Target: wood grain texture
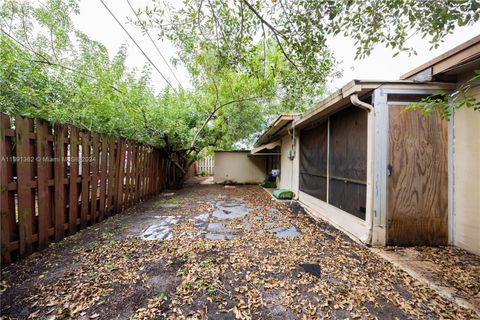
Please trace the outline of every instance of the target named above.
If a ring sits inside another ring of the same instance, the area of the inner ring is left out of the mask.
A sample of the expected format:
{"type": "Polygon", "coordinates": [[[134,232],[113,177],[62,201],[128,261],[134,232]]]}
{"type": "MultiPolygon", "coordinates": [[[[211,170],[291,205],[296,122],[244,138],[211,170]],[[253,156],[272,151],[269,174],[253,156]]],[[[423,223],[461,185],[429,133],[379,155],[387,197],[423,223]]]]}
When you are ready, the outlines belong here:
{"type": "Polygon", "coordinates": [[[114,138],[110,136],[109,140],[108,163],[108,174],[107,197],[107,206],[106,204],[107,209],[106,213],[108,216],[113,215],[113,211],[115,198],[115,187],[116,165],[116,142],[114,138]]]}
{"type": "Polygon", "coordinates": [[[34,214],[34,194],[31,187],[31,182],[33,178],[32,162],[30,160],[32,156],[29,136],[32,131],[32,120],[18,116],[15,118],[16,148],[16,154],[17,158],[16,162],[17,176],[18,208],[19,251],[21,257],[27,256],[31,253],[33,248],[32,243],[33,222],[34,214]]]}
{"type": "Polygon", "coordinates": [[[38,205],[38,245],[41,250],[47,247],[49,243],[49,237],[48,230],[50,226],[51,219],[50,215],[52,210],[50,201],[51,197],[48,182],[51,178],[49,172],[50,157],[49,148],[47,137],[50,133],[48,124],[45,120],[35,120],[36,128],[36,153],[37,175],[38,205]]]}
{"type": "Polygon", "coordinates": [[[81,136],[82,140],[82,151],[81,156],[82,160],[81,165],[82,170],[81,175],[82,179],[81,184],[81,212],[80,223],[82,229],[86,227],[88,223],[89,208],[90,178],[90,133],[86,132],[82,132],[81,136]]]}
{"type": "Polygon", "coordinates": [[[122,211],[123,204],[124,198],[123,199],[124,191],[124,186],[125,164],[125,158],[126,142],[124,138],[120,138],[117,145],[118,149],[117,167],[116,185],[115,193],[116,193],[115,209],[115,213],[118,213],[122,211]]]}
{"type": "Polygon", "coordinates": [[[79,157],[79,129],[73,126],[70,126],[70,168],[69,191],[69,216],[68,220],[69,226],[69,233],[70,235],[75,233],[77,229],[77,219],[79,216],[79,186],[78,182],[79,174],[79,164],[80,166],[79,157]]]}
{"type": "Polygon", "coordinates": [[[55,241],[63,240],[65,231],[64,228],[66,208],[66,194],[65,190],[66,166],[65,159],[66,155],[65,148],[67,129],[64,125],[55,125],[54,130],[54,155],[55,159],[54,164],[55,202],[55,241]]]}
{"type": "Polygon", "coordinates": [[[10,241],[12,234],[12,221],[15,226],[15,206],[13,193],[9,192],[8,188],[8,184],[13,181],[13,166],[11,144],[11,138],[6,136],[6,130],[10,130],[10,119],[5,115],[1,115],[0,121],[0,201],[1,245],[1,252],[2,266],[9,264],[11,260],[11,256],[9,248],[10,241]]]}
{"type": "Polygon", "coordinates": [[[14,123],[7,114],[0,114],[0,187],[1,259],[2,267],[14,260],[24,257],[35,251],[45,249],[52,240],[58,241],[82,228],[98,222],[115,209],[119,212],[133,205],[140,196],[144,199],[152,197],[157,190],[154,186],[164,186],[166,174],[156,174],[157,155],[165,161],[165,154],[154,148],[128,142],[128,158],[125,157],[127,149],[125,139],[110,137],[92,132],[82,132],[74,126],[57,124],[53,126],[45,121],[16,116],[14,123]],[[140,172],[143,186],[142,193],[138,188],[140,172]]]}
{"type": "Polygon", "coordinates": [[[106,199],[107,177],[107,162],[108,144],[108,140],[106,136],[102,136],[101,140],[100,165],[100,187],[99,214],[99,221],[102,221],[105,217],[106,207],[106,199]]]}
{"type": "Polygon", "coordinates": [[[97,209],[98,201],[99,193],[98,195],[99,187],[98,189],[99,175],[99,146],[100,148],[99,139],[99,135],[96,133],[92,133],[92,146],[91,169],[91,187],[90,218],[91,224],[95,224],[98,220],[98,216],[97,209]]]}
{"type": "Polygon", "coordinates": [[[392,168],[388,183],[388,225],[387,240],[388,244],[405,246],[416,245],[446,245],[448,241],[448,124],[436,115],[425,117],[414,111],[402,112],[404,106],[393,106],[389,107],[390,118],[389,139],[389,160],[392,168]]]}

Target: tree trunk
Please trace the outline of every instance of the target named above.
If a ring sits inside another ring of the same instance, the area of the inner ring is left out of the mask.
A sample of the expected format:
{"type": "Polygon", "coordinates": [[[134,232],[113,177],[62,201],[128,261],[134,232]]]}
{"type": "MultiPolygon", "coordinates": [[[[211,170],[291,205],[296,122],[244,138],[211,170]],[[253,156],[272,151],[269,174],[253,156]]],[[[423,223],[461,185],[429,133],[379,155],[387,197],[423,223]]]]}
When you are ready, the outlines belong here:
{"type": "Polygon", "coordinates": [[[194,162],[189,159],[179,159],[180,160],[179,162],[183,164],[182,166],[183,172],[176,166],[172,163],[170,163],[172,167],[172,174],[170,179],[169,180],[169,188],[177,190],[183,188],[185,180],[186,180],[189,170],[191,166],[194,162]]]}

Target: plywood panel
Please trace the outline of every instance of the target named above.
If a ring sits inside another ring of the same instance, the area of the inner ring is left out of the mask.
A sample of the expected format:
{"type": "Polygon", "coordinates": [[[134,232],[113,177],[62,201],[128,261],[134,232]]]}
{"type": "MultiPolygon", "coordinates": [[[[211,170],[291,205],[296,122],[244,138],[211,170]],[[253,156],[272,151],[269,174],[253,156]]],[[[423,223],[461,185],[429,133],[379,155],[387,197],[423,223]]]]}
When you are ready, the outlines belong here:
{"type": "Polygon", "coordinates": [[[389,141],[389,159],[391,168],[388,183],[388,225],[387,240],[388,244],[405,246],[412,245],[445,245],[448,241],[448,192],[447,188],[448,184],[447,141],[448,137],[447,124],[436,115],[425,117],[414,111],[402,112],[405,106],[390,106],[389,111],[390,116],[389,141]]]}

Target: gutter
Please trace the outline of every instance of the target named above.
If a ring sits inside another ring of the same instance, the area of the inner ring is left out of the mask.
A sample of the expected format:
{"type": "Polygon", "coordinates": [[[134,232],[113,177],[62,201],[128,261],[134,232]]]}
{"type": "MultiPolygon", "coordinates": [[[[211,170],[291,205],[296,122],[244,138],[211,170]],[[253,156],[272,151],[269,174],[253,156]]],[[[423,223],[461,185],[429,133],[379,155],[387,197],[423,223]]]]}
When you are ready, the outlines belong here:
{"type": "Polygon", "coordinates": [[[360,100],[358,97],[358,93],[355,92],[350,95],[350,100],[353,105],[367,111],[368,112],[367,133],[367,202],[366,206],[369,210],[366,211],[370,213],[370,219],[368,227],[367,237],[364,242],[370,245],[372,241],[373,227],[373,221],[374,217],[373,210],[373,172],[374,150],[374,137],[375,131],[373,106],[360,100]]]}

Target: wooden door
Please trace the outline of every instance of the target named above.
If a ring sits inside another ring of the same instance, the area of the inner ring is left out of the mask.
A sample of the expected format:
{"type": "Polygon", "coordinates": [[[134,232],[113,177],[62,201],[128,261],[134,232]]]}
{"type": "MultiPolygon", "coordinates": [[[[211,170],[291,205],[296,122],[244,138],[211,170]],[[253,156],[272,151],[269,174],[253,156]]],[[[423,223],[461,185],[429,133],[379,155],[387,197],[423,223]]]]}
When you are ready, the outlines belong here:
{"type": "Polygon", "coordinates": [[[402,112],[405,106],[389,106],[389,141],[388,218],[387,241],[389,245],[407,246],[414,245],[445,245],[448,241],[448,155],[447,151],[448,135],[448,127],[446,122],[435,115],[425,117],[415,111],[402,112]]]}

